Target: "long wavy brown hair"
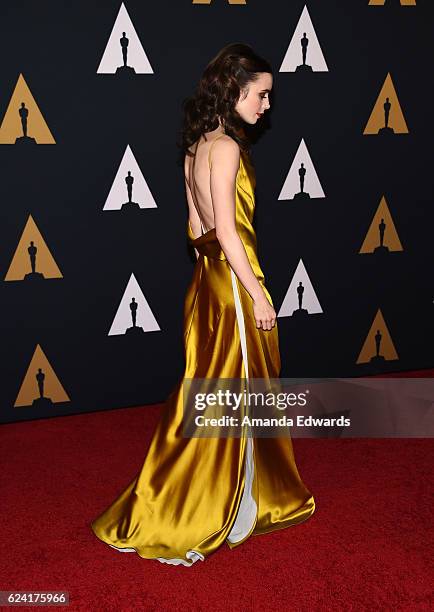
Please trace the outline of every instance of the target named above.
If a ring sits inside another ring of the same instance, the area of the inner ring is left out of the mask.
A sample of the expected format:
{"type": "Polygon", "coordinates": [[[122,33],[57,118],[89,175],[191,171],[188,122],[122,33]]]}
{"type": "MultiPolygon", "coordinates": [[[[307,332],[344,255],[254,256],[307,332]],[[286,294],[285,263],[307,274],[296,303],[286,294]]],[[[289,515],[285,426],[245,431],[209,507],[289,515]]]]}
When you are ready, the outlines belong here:
{"type": "Polygon", "coordinates": [[[183,100],[182,105],[184,113],[183,127],[177,144],[182,149],[181,154],[193,155],[188,149],[204,133],[217,129],[220,115],[225,133],[232,137],[242,149],[248,151],[250,145],[250,141],[244,129],[245,122],[235,109],[238,100],[242,91],[248,88],[249,84],[258,78],[258,73],[268,72],[272,74],[272,68],[268,61],[256,54],[250,45],[240,43],[231,43],[222,48],[214,58],[207,65],[201,77],[193,95],[183,100]]]}

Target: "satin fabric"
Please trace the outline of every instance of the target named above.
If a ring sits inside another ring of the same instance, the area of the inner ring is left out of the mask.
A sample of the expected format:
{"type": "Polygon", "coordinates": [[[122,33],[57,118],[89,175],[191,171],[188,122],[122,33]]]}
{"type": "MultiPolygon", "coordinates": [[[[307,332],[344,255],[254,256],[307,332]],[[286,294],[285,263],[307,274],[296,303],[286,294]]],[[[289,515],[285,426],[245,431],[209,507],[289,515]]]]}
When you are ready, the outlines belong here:
{"type": "MultiPolygon", "coordinates": [[[[167,400],[139,473],[119,496],[90,526],[99,539],[120,551],[137,552],[141,557],[166,563],[191,565],[198,560],[203,561],[226,542],[231,549],[239,545],[251,535],[266,533],[302,522],[311,516],[316,508],[314,498],[301,479],[295,462],[291,437],[269,438],[209,438],[183,437],[183,379],[204,378],[278,378],[281,367],[277,323],[270,332],[256,328],[251,298],[232,270],[216,237],[215,228],[195,239],[189,222],[187,228],[189,243],[197,249],[199,255],[185,299],[184,322],[185,372],[167,400]]],[[[264,284],[264,277],[257,258],[255,232],[252,224],[255,205],[254,189],[256,184],[255,173],[248,154],[242,151],[236,182],[236,226],[255,274],[271,303],[271,297],[264,284]]]]}

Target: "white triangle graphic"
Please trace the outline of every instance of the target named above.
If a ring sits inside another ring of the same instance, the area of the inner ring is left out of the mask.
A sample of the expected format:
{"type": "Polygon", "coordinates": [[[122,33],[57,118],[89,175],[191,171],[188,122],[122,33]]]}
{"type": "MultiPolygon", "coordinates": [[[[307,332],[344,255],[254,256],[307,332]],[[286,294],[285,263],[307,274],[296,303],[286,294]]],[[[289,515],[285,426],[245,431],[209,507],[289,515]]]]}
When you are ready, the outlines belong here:
{"type": "Polygon", "coordinates": [[[134,68],[135,73],[153,73],[153,70],[147,57],[133,24],[123,3],[122,3],[97,71],[97,73],[104,74],[113,74],[124,65],[122,49],[120,39],[123,38],[123,31],[128,39],[127,54],[127,66],[134,68]]]}
{"type": "Polygon", "coordinates": [[[307,149],[304,139],[302,139],[280,193],[277,200],[283,200],[294,199],[294,196],[301,191],[300,176],[300,171],[304,168],[305,170],[303,192],[309,194],[311,198],[324,198],[325,195],[319,180],[312,161],[307,149]]]}
{"type": "Polygon", "coordinates": [[[136,327],[142,328],[144,332],[156,331],[160,331],[160,328],[140,287],[133,273],[132,273],[120,303],[118,308],[108,335],[120,335],[125,334],[127,329],[133,327],[133,322],[130,305],[133,300],[138,304],[136,312],[136,327]]]}
{"type": "Polygon", "coordinates": [[[304,265],[301,258],[300,259],[284,299],[277,315],[279,317],[292,316],[295,310],[299,310],[299,304],[297,288],[299,287],[300,281],[304,290],[302,297],[302,309],[306,309],[309,314],[317,314],[323,312],[304,265]]]}
{"type": "Polygon", "coordinates": [[[129,205],[129,199],[126,178],[133,179],[132,186],[132,202],[137,203],[140,208],[156,208],[157,205],[143,175],[132,151],[128,144],[123,156],[104,206],[102,210],[114,210],[121,209],[124,204],[129,205]]]}
{"type": "Polygon", "coordinates": [[[305,64],[312,67],[312,71],[319,72],[328,72],[328,68],[317,37],[306,4],[302,12],[287,50],[281,66],[278,72],[295,72],[298,66],[303,65],[302,47],[301,40],[305,33],[308,40],[305,64]]]}

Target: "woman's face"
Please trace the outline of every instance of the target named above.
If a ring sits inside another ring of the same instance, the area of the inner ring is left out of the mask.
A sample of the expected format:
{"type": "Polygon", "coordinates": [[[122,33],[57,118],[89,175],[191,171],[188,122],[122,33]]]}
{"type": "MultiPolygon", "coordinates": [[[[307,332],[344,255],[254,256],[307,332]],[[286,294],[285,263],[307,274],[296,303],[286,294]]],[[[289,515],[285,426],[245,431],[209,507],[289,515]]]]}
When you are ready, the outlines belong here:
{"type": "Polygon", "coordinates": [[[273,78],[271,73],[259,73],[257,80],[249,83],[247,97],[246,91],[242,91],[235,108],[244,121],[250,124],[255,124],[260,118],[264,112],[270,108],[269,97],[269,92],[271,91],[273,78]]]}

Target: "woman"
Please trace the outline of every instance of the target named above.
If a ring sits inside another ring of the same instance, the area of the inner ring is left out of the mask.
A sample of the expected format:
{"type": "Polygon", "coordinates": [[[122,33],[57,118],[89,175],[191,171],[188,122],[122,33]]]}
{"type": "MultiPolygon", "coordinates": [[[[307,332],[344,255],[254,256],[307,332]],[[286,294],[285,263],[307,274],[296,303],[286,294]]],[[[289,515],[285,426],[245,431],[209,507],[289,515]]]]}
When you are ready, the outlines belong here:
{"type": "Polygon", "coordinates": [[[314,513],[315,500],[301,479],[296,466],[290,437],[254,438],[248,436],[203,438],[184,435],[183,406],[186,380],[233,379],[248,382],[250,378],[266,379],[279,377],[280,361],[276,316],[256,254],[256,238],[253,226],[255,176],[248,152],[245,124],[254,125],[270,107],[269,96],[272,86],[272,68],[247,45],[231,44],[222,49],[205,69],[195,95],[184,103],[185,116],[183,134],[185,185],[189,212],[188,237],[197,257],[193,277],[185,298],[184,321],[185,374],[167,400],[140,472],[120,496],[91,525],[96,536],[117,550],[137,552],[141,557],[171,564],[189,566],[198,560],[203,561],[226,541],[230,548],[236,547],[253,534],[261,534],[302,522],[314,513]]]}

